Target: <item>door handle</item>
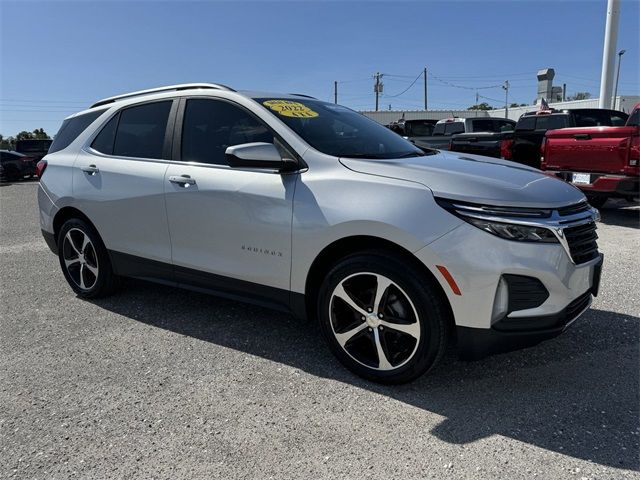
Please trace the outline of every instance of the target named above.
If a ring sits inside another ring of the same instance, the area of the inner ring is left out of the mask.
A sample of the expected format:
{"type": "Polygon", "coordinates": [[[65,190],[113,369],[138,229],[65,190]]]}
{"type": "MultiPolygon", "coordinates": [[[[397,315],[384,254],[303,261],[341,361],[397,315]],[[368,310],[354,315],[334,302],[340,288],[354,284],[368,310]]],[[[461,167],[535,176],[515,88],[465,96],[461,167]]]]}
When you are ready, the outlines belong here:
{"type": "Polygon", "coordinates": [[[577,140],[590,140],[592,135],[584,133],[586,134],[577,134],[573,135],[573,138],[577,140]]]}
{"type": "Polygon", "coordinates": [[[180,176],[170,176],[169,179],[170,182],[178,185],[184,188],[188,188],[189,186],[194,185],[196,184],[196,180],[192,178],[188,175],[182,175],[180,176]]]}
{"type": "Polygon", "coordinates": [[[99,172],[99,169],[93,164],[92,164],[88,166],[81,167],[81,170],[88,174],[92,176],[99,172]]]}

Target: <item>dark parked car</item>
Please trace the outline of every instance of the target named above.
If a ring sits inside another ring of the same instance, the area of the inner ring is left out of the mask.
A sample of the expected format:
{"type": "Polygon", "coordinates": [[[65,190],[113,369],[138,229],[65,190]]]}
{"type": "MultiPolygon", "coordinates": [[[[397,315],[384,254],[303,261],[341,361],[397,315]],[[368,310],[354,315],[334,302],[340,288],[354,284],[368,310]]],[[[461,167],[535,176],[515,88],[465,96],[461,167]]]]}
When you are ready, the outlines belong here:
{"type": "Polygon", "coordinates": [[[33,176],[36,172],[36,160],[32,157],[14,151],[4,150],[0,150],[0,163],[2,166],[2,180],[7,181],[16,181],[28,176],[33,176]]]}
{"type": "Polygon", "coordinates": [[[503,140],[502,151],[502,157],[520,163],[540,169],[541,145],[547,131],[571,127],[624,126],[629,115],[621,111],[591,108],[593,109],[584,109],[558,110],[552,109],[525,113],[521,116],[516,125],[514,133],[503,140]]]}
{"type": "Polygon", "coordinates": [[[49,139],[28,139],[24,140],[18,140],[16,143],[16,151],[23,154],[34,158],[36,163],[46,155],[53,140],[49,139]]]}

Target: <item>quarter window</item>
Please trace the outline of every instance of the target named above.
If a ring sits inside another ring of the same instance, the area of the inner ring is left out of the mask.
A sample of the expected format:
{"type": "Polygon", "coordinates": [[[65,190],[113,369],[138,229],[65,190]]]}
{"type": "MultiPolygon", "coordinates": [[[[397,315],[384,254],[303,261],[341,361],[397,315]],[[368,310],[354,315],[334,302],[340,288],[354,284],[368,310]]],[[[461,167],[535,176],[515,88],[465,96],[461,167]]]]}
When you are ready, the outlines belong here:
{"type": "Polygon", "coordinates": [[[240,107],[225,101],[205,99],[189,99],[186,104],[183,123],[181,147],[181,161],[223,165],[227,165],[225,154],[227,147],[246,143],[259,142],[274,143],[274,136],[266,126],[255,117],[240,107]]]}
{"type": "Polygon", "coordinates": [[[118,122],[120,114],[118,113],[105,125],[93,142],[91,146],[93,149],[105,154],[112,155],[118,122]]]}
{"type": "Polygon", "coordinates": [[[100,109],[100,110],[89,112],[85,114],[65,120],[62,125],[53,142],[49,148],[48,153],[53,153],[64,149],[70,145],[85,129],[103,113],[107,109],[100,109]]]}
{"type": "MultiPolygon", "coordinates": [[[[164,146],[165,134],[172,101],[165,101],[134,106],[121,111],[113,148],[113,155],[118,156],[144,158],[161,159],[164,146]]],[[[103,138],[104,142],[108,145],[108,138],[103,138]]]]}

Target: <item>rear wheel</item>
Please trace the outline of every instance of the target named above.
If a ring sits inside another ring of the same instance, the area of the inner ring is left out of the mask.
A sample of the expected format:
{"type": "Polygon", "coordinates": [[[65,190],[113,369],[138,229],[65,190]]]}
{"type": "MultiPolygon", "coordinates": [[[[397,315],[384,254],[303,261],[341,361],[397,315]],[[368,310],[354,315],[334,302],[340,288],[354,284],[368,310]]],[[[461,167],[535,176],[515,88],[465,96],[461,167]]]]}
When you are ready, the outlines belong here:
{"type": "Polygon", "coordinates": [[[319,292],[318,316],[323,334],[332,351],[345,366],[362,377],[382,383],[403,383],[413,380],[433,367],[441,357],[446,347],[446,323],[448,310],[440,296],[420,271],[400,256],[378,250],[350,256],[340,261],[331,269],[319,292]]]}
{"type": "Polygon", "coordinates": [[[75,218],[65,222],[59,232],[57,244],[60,264],[67,282],[78,296],[85,298],[97,298],[109,295],[116,289],[119,280],[113,273],[110,260],[106,249],[99,236],[95,230],[83,220],[75,218]]]}

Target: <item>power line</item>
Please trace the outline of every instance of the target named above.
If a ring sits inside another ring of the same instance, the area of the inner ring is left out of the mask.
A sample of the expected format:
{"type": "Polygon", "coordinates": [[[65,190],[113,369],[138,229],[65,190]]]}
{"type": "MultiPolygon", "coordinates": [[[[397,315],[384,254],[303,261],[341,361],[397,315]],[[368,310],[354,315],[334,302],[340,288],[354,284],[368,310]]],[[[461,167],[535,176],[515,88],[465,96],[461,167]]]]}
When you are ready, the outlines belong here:
{"type": "Polygon", "coordinates": [[[423,74],[423,72],[421,72],[406,89],[399,93],[395,95],[385,95],[385,98],[393,98],[398,97],[402,95],[408,91],[408,90],[414,86],[417,81],[423,74]]]}

